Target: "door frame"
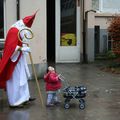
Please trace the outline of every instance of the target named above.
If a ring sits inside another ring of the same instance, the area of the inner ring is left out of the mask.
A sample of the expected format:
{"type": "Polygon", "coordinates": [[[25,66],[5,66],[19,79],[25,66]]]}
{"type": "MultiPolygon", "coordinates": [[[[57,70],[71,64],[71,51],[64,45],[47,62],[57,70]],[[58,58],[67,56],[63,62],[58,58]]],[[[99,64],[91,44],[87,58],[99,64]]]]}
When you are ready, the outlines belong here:
{"type": "MultiPolygon", "coordinates": [[[[71,62],[78,63],[80,62],[80,37],[81,39],[80,34],[80,5],[79,7],[78,3],[76,3],[77,7],[76,5],[76,35],[77,43],[77,47],[79,47],[78,59],[75,61],[63,61],[59,60],[60,56],[59,55],[59,49],[60,47],[64,47],[66,49],[64,46],[60,46],[60,36],[61,38],[60,34],[61,30],[60,31],[61,26],[60,25],[61,23],[60,18],[61,20],[60,15],[60,0],[56,0],[55,3],[55,12],[56,10],[55,15],[55,22],[56,20],[55,25],[56,23],[55,28],[55,34],[56,32],[55,37],[55,43],[56,41],[55,46],[56,46],[55,49],[56,53],[55,54],[55,59],[56,61],[54,62],[59,63],[67,63],[71,62]]],[[[76,2],[78,2],[77,0],[76,2]]]]}

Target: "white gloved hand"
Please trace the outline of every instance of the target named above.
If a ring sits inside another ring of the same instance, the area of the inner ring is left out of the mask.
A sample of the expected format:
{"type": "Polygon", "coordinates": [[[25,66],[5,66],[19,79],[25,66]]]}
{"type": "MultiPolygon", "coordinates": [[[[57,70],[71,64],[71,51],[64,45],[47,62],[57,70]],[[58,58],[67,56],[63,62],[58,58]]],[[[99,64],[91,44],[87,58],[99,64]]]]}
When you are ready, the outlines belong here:
{"type": "Polygon", "coordinates": [[[25,52],[31,52],[31,51],[30,47],[26,47],[28,46],[25,47],[25,46],[20,49],[25,52]]]}

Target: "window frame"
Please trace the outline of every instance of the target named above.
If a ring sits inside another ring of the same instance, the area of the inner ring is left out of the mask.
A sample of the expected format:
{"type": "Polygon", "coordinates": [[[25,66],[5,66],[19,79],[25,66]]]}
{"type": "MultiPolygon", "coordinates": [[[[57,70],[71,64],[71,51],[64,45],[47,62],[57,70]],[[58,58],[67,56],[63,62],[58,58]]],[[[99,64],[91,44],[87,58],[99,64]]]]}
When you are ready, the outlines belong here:
{"type": "Polygon", "coordinates": [[[106,13],[120,13],[120,9],[116,8],[118,9],[112,8],[104,8],[103,5],[103,0],[98,0],[99,4],[98,2],[99,6],[99,9],[95,11],[106,13]]]}
{"type": "Polygon", "coordinates": [[[103,5],[103,0],[99,0],[99,5],[100,11],[105,12],[115,13],[120,12],[120,9],[116,8],[118,9],[112,8],[104,8],[103,5]]]}
{"type": "Polygon", "coordinates": [[[4,38],[0,38],[0,42],[4,42],[5,41],[6,31],[6,26],[5,28],[6,24],[6,0],[3,0],[3,4],[4,14],[3,12],[4,16],[4,38]]]}

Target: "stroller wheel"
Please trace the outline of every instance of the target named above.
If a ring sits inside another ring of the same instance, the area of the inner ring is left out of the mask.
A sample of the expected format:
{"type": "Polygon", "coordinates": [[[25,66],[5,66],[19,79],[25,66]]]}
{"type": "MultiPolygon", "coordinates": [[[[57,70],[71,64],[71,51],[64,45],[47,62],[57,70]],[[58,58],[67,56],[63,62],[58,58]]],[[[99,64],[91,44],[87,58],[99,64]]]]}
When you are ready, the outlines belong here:
{"type": "Polygon", "coordinates": [[[69,103],[65,103],[64,106],[65,109],[69,109],[70,107],[69,103]]]}
{"type": "Polygon", "coordinates": [[[79,107],[82,111],[85,107],[85,100],[84,99],[80,99],[79,102],[80,102],[79,107]]]}
{"type": "Polygon", "coordinates": [[[82,110],[85,109],[85,104],[83,103],[81,104],[79,104],[79,108],[82,110]]]}

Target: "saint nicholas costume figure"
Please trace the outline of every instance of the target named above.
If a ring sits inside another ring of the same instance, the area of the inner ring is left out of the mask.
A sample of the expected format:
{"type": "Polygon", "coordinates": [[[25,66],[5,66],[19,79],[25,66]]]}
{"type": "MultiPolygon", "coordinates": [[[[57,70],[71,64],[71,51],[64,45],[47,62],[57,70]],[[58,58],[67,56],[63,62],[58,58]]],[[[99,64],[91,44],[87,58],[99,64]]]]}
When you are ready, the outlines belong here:
{"type": "Polygon", "coordinates": [[[30,47],[29,47],[25,44],[24,43],[29,41],[25,36],[26,33],[29,36],[30,33],[26,30],[25,30],[19,34],[17,33],[23,29],[30,29],[31,31],[31,27],[35,18],[36,13],[34,14],[26,17],[18,21],[14,24],[12,25],[7,34],[4,47],[2,58],[0,61],[0,88],[5,89],[8,97],[8,101],[10,106],[12,107],[23,106],[23,103],[28,102],[26,101],[32,100],[30,96],[28,82],[28,78],[30,77],[30,73],[28,67],[26,59],[26,54],[27,56],[30,51],[31,53],[30,47]],[[19,36],[20,38],[22,40],[19,40],[19,36]]]}

